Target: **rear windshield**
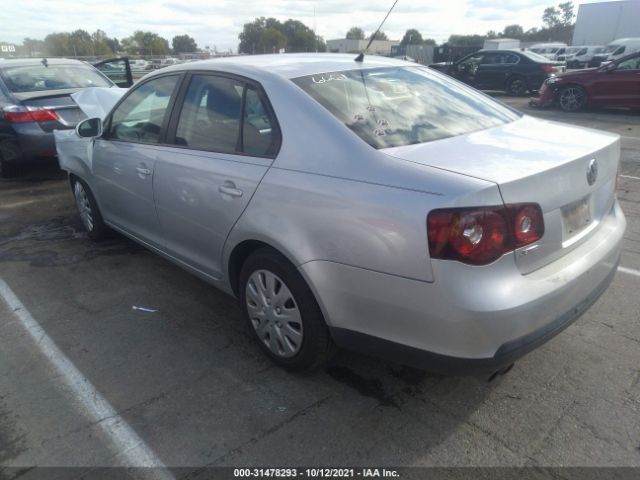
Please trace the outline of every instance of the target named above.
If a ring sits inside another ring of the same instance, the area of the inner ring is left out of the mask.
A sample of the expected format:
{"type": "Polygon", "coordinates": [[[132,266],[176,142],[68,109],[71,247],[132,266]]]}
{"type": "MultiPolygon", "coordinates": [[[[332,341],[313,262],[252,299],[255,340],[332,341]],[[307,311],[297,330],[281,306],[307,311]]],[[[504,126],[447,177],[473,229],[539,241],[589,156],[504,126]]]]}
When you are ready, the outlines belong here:
{"type": "Polygon", "coordinates": [[[519,52],[528,58],[536,62],[540,62],[547,63],[549,62],[549,59],[537,53],[532,50],[526,50],[519,52]]]}
{"type": "Polygon", "coordinates": [[[113,84],[91,66],[77,65],[51,65],[47,66],[41,65],[30,65],[26,66],[18,66],[6,67],[0,71],[9,90],[15,93],[93,87],[111,87],[113,84]]]}
{"type": "Polygon", "coordinates": [[[504,124],[519,118],[520,114],[484,95],[442,74],[437,74],[423,67],[405,67],[331,72],[295,78],[294,82],[370,145],[377,149],[422,143],[464,134],[504,124]]]}

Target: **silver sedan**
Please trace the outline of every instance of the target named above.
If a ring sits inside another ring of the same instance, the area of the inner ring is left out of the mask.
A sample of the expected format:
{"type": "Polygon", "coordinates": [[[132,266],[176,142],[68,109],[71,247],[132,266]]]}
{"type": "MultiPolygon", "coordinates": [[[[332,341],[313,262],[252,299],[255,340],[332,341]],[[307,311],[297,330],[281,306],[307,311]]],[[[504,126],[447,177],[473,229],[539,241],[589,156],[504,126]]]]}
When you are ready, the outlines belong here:
{"type": "Polygon", "coordinates": [[[498,372],[572,323],[601,295],[615,273],[626,223],[614,193],[620,156],[618,135],[530,118],[440,73],[407,62],[371,56],[357,62],[353,55],[304,54],[239,57],[177,65],[149,74],[119,100],[104,119],[90,118],[79,125],[72,138],[57,139],[61,167],[67,171],[88,237],[99,241],[113,228],[238,298],[259,347],[276,363],[290,370],[310,369],[325,359],[334,344],[444,373],[498,372]]]}

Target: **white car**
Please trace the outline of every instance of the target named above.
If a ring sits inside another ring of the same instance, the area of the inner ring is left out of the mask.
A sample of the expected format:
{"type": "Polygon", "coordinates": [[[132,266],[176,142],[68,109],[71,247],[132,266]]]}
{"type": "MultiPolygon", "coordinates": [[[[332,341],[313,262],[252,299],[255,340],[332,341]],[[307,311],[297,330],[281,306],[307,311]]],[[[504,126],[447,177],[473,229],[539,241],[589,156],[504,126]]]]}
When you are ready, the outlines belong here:
{"type": "Polygon", "coordinates": [[[576,46],[567,48],[567,49],[564,55],[558,58],[560,60],[564,60],[566,63],[568,68],[583,68],[589,65],[595,56],[604,54],[607,48],[603,46],[576,46]]]}

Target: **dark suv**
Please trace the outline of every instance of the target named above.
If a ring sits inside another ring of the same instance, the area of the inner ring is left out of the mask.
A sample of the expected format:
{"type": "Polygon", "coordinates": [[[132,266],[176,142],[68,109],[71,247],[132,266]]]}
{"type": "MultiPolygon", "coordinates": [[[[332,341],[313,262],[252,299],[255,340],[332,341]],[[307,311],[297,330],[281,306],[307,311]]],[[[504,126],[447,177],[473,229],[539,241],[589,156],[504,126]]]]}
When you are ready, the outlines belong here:
{"type": "Polygon", "coordinates": [[[82,61],[67,59],[10,59],[0,60],[0,176],[8,177],[14,174],[23,163],[55,159],[56,153],[53,135],[53,130],[68,129],[74,128],[85,116],[72,99],[70,95],[84,88],[99,87],[131,86],[132,80],[128,58],[106,60],[94,65],[82,61]]]}
{"type": "Polygon", "coordinates": [[[533,52],[516,50],[481,50],[454,62],[445,62],[433,64],[429,67],[446,73],[476,88],[483,90],[496,90],[505,91],[512,95],[520,96],[525,94],[529,91],[537,91],[545,80],[552,75],[564,71],[566,65],[562,62],[555,62],[533,52]]]}

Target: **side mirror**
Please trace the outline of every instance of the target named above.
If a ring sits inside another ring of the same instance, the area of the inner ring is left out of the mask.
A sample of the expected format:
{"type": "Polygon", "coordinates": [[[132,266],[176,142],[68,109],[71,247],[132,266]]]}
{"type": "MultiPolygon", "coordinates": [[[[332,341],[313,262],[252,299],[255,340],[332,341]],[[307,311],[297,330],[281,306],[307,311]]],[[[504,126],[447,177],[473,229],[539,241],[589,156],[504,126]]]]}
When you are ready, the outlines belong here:
{"type": "Polygon", "coordinates": [[[612,72],[617,69],[617,64],[610,62],[611,63],[607,63],[603,68],[604,71],[608,73],[612,72]]]}
{"type": "Polygon", "coordinates": [[[79,137],[86,138],[94,138],[102,135],[103,129],[102,120],[96,117],[84,120],[76,126],[76,133],[79,137]]]}

